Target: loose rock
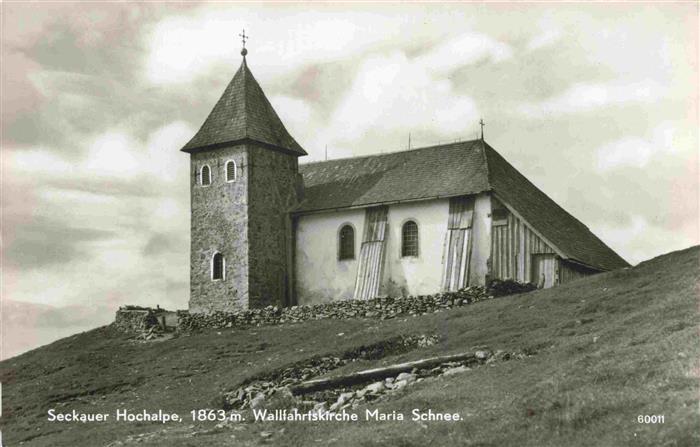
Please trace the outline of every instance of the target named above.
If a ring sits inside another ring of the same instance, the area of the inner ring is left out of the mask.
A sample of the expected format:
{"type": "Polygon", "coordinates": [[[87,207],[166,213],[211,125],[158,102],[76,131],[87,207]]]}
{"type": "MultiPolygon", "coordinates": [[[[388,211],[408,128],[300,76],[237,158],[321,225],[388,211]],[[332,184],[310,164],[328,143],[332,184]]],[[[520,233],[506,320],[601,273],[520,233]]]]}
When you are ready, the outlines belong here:
{"type": "Polygon", "coordinates": [[[443,372],[443,375],[448,376],[462,373],[470,370],[471,369],[465,366],[457,366],[459,367],[455,367],[447,369],[443,372]]]}
{"type": "Polygon", "coordinates": [[[265,394],[263,393],[258,393],[250,402],[250,407],[254,409],[257,409],[262,407],[262,406],[265,402],[265,394]]]}
{"type": "Polygon", "coordinates": [[[365,388],[366,392],[370,393],[375,394],[382,392],[385,388],[384,382],[383,381],[379,381],[369,385],[365,388]]]}
{"type": "Polygon", "coordinates": [[[397,381],[402,381],[411,382],[416,380],[416,375],[414,374],[403,372],[405,373],[400,373],[396,378],[397,381]]]}

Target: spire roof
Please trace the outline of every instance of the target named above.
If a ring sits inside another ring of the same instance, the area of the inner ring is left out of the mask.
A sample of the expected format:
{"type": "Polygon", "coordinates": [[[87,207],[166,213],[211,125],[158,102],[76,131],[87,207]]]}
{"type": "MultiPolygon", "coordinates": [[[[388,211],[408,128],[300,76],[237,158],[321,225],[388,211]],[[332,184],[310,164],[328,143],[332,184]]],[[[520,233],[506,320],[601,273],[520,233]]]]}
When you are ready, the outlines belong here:
{"type": "Polygon", "coordinates": [[[307,155],[306,151],[302,148],[288,132],[248,67],[244,56],[240,67],[197,133],[181,150],[189,153],[201,151],[224,145],[254,141],[269,147],[299,156],[307,155]]]}

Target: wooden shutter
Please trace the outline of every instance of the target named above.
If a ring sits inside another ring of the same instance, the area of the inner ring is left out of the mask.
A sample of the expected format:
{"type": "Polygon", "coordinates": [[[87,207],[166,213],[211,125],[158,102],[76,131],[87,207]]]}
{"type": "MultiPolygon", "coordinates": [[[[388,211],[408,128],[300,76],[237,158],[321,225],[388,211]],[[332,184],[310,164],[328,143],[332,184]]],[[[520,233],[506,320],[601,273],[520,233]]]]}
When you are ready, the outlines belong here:
{"type": "Polygon", "coordinates": [[[364,231],[359,260],[354,297],[356,299],[369,299],[378,296],[383,270],[383,266],[387,220],[388,208],[384,206],[366,209],[364,231]]]}
{"type": "Polygon", "coordinates": [[[471,255],[471,231],[473,216],[473,199],[464,196],[450,199],[448,223],[443,260],[444,271],[443,276],[443,291],[455,291],[467,286],[469,274],[469,263],[471,255]]]}

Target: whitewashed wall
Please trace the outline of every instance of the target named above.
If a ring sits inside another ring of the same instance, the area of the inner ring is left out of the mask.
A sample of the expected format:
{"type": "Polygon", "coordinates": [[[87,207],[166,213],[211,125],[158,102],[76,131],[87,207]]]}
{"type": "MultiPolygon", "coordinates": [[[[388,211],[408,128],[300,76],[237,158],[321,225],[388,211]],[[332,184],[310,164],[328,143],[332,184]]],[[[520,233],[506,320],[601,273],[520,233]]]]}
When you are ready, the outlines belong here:
{"type": "Polygon", "coordinates": [[[449,199],[436,200],[390,205],[388,213],[388,235],[386,247],[384,269],[384,276],[380,294],[393,296],[431,294],[440,291],[443,265],[442,260],[445,236],[447,229],[449,206],[449,199]],[[419,257],[401,257],[401,227],[407,220],[413,220],[417,223],[419,235],[419,257]]]}
{"type": "Polygon", "coordinates": [[[474,214],[472,224],[472,254],[470,264],[470,285],[485,285],[485,278],[489,271],[488,263],[491,251],[491,196],[487,193],[483,193],[476,196],[474,207],[474,214]]]}
{"type": "MultiPolygon", "coordinates": [[[[353,298],[360,249],[364,227],[365,209],[326,212],[299,216],[296,233],[295,264],[296,297],[298,305],[311,304],[353,298]],[[338,261],[338,233],[342,225],[350,223],[355,228],[355,260],[338,261]]],[[[442,291],[443,255],[449,212],[449,199],[437,199],[433,200],[388,205],[388,231],[384,259],[384,272],[379,294],[393,296],[431,294],[442,291]],[[419,257],[401,257],[401,227],[408,220],[413,220],[418,224],[419,238],[419,257]]],[[[475,198],[470,284],[483,284],[488,270],[488,260],[491,249],[491,204],[489,194],[480,194],[475,198]]]]}
{"type": "Polygon", "coordinates": [[[354,291],[357,268],[365,214],[365,209],[350,210],[320,213],[300,216],[297,223],[295,257],[295,284],[297,304],[312,304],[342,299],[352,299],[354,291]],[[338,261],[338,233],[341,227],[347,223],[351,224],[355,231],[355,259],[338,261]]]}

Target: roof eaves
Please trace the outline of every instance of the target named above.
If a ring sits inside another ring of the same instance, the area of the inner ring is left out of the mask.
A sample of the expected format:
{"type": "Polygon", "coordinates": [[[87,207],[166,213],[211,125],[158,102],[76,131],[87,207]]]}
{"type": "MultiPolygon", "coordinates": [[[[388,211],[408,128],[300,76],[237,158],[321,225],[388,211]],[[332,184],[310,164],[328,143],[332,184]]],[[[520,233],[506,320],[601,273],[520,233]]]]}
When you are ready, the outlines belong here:
{"type": "Polygon", "coordinates": [[[567,258],[566,261],[569,262],[582,266],[586,268],[599,271],[599,272],[610,271],[610,270],[605,268],[593,266],[591,265],[574,258],[567,258]]]}
{"type": "Polygon", "coordinates": [[[467,195],[476,195],[493,191],[489,187],[488,189],[466,194],[456,194],[436,195],[394,200],[386,201],[372,202],[357,204],[353,204],[337,207],[331,207],[312,209],[303,209],[304,202],[300,203],[296,210],[290,212],[291,214],[298,215],[312,214],[324,212],[329,212],[352,209],[360,209],[377,206],[423,201],[431,200],[446,199],[454,197],[459,197],[467,195]]]}
{"type": "Polygon", "coordinates": [[[268,149],[287,154],[300,156],[299,152],[288,148],[275,145],[249,137],[227,141],[189,148],[184,147],[179,150],[190,154],[209,151],[225,147],[230,147],[243,144],[252,143],[263,146],[268,149]]]}
{"type": "Polygon", "coordinates": [[[566,259],[570,259],[570,256],[556,245],[552,243],[549,239],[545,237],[535,228],[528,222],[524,218],[515,208],[506,201],[499,195],[497,190],[493,190],[495,197],[514,215],[536,235],[541,239],[555,251],[561,258],[566,259]]]}

